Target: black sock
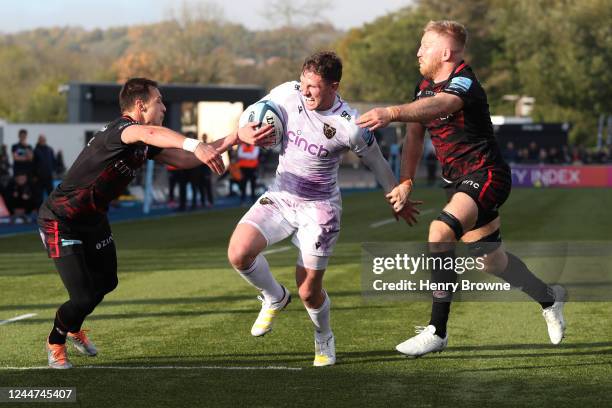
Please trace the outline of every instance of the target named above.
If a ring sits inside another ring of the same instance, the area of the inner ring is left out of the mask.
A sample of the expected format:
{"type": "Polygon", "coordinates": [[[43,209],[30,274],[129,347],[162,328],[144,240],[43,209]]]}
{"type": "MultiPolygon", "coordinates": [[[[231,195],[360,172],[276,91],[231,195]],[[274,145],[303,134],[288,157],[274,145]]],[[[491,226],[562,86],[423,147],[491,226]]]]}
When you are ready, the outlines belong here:
{"type": "Polygon", "coordinates": [[[499,277],[512,285],[519,288],[537,302],[544,308],[551,307],[554,303],[555,299],[551,288],[533,274],[519,258],[510,253],[507,253],[508,261],[507,268],[502,272],[495,275],[499,277]]]}
{"type": "Polygon", "coordinates": [[[435,334],[442,338],[446,337],[447,323],[450,311],[451,301],[443,302],[439,302],[434,300],[432,303],[431,316],[429,324],[434,326],[436,329],[435,334]]]}
{"type": "Polygon", "coordinates": [[[49,344],[65,344],[68,331],[61,322],[58,317],[58,313],[56,313],[55,322],[54,320],[54,325],[49,335],[48,340],[49,344]]]}
{"type": "MultiPolygon", "coordinates": [[[[435,291],[433,297],[430,321],[429,324],[436,328],[435,334],[442,338],[446,337],[447,324],[453,292],[451,291],[435,291]]],[[[439,283],[456,283],[457,276],[454,270],[447,270],[443,268],[434,267],[432,270],[432,282],[439,283]]],[[[455,258],[455,250],[453,249],[442,252],[434,253],[430,253],[430,259],[441,259],[442,267],[446,258],[455,258]]],[[[438,262],[434,262],[436,267],[438,262]]]]}

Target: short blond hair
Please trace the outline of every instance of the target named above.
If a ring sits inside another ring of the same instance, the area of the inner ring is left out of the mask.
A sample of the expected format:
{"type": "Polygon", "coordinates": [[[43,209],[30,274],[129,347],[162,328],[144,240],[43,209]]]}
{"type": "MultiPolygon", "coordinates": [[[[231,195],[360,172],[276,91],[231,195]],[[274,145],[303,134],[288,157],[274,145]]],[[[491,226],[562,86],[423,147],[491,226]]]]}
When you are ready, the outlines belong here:
{"type": "Polygon", "coordinates": [[[463,25],[458,22],[450,20],[439,20],[437,21],[430,21],[425,25],[424,29],[424,33],[431,31],[435,32],[435,33],[449,37],[454,41],[456,45],[463,49],[465,48],[467,42],[468,34],[466,29],[463,25]]]}

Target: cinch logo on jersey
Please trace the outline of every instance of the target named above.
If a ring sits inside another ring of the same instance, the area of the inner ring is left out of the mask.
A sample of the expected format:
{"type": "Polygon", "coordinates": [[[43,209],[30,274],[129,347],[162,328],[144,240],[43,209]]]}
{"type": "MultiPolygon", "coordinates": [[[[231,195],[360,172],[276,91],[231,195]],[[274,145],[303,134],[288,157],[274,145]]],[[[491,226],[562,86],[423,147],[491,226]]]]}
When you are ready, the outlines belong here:
{"type": "Polygon", "coordinates": [[[327,157],[331,153],[322,146],[324,145],[309,144],[305,138],[300,136],[301,132],[298,129],[298,134],[292,131],[288,131],[287,134],[288,141],[293,144],[312,155],[321,158],[327,157]]]}
{"type": "Polygon", "coordinates": [[[479,183],[475,182],[471,180],[465,180],[460,184],[465,184],[469,186],[471,186],[476,189],[478,189],[480,187],[479,183]]]}

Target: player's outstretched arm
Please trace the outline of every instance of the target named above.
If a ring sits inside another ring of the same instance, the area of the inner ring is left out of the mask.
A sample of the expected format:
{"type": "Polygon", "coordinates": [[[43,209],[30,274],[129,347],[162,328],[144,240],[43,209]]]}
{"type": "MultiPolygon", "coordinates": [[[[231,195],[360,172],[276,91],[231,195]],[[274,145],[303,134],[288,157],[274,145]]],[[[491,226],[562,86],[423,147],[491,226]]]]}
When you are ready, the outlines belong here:
{"type": "MultiPolygon", "coordinates": [[[[362,161],[374,174],[377,180],[382,185],[387,197],[402,185],[398,185],[389,164],[384,158],[375,140],[365,149],[362,150],[360,156],[362,161]]],[[[402,218],[411,226],[417,223],[416,217],[420,212],[417,206],[423,203],[420,201],[415,201],[409,200],[407,196],[399,211],[393,210],[393,213],[396,219],[402,218]]]]}
{"type": "Polygon", "coordinates": [[[459,110],[463,107],[463,100],[458,96],[447,93],[441,92],[432,97],[423,98],[407,104],[394,106],[375,108],[365,113],[358,118],[356,122],[360,127],[372,130],[388,126],[390,122],[427,122],[433,119],[441,117],[445,117],[459,110]]]}
{"type": "Polygon", "coordinates": [[[389,164],[382,154],[378,145],[375,140],[372,144],[360,154],[360,159],[373,173],[378,183],[382,186],[385,193],[386,194],[390,193],[397,184],[397,181],[389,164]]]}
{"type": "MultiPolygon", "coordinates": [[[[121,139],[125,144],[141,143],[166,149],[181,149],[191,153],[201,162],[207,165],[217,174],[222,174],[224,170],[224,164],[219,154],[214,147],[194,139],[187,138],[180,134],[170,129],[159,126],[137,125],[132,125],[124,129],[121,135],[121,139]]],[[[179,167],[185,168],[194,163],[189,159],[186,164],[179,164],[179,167]]],[[[181,157],[175,157],[166,159],[168,160],[175,161],[181,157]]],[[[175,165],[169,161],[165,163],[175,165]]],[[[185,160],[187,156],[182,156],[185,160]]],[[[164,153],[162,151],[158,156],[164,153]]]]}
{"type": "Polygon", "coordinates": [[[393,207],[395,212],[400,212],[406,203],[411,193],[417,168],[423,153],[425,128],[419,123],[409,123],[402,151],[400,178],[400,182],[386,197],[389,202],[393,207]]]}
{"type": "Polygon", "coordinates": [[[194,153],[180,149],[170,148],[166,148],[153,157],[155,161],[163,164],[170,165],[179,169],[190,169],[202,165],[203,163],[194,153]]]}

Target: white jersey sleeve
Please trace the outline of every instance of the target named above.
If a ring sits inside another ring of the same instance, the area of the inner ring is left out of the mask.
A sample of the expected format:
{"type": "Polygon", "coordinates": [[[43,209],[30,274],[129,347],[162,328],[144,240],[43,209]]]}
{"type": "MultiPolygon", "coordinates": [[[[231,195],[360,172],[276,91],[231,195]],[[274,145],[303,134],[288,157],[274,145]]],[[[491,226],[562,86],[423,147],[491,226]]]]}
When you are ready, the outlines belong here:
{"type": "Polygon", "coordinates": [[[349,135],[349,147],[375,175],[376,179],[383,188],[386,193],[390,192],[397,183],[389,164],[384,158],[377,143],[373,132],[366,128],[361,128],[354,123],[354,119],[357,115],[357,111],[353,111],[353,120],[349,124],[350,128],[349,135]]]}
{"type": "Polygon", "coordinates": [[[352,151],[360,157],[364,156],[367,152],[372,146],[376,145],[376,140],[373,133],[367,128],[363,128],[363,129],[352,123],[349,141],[349,146],[352,151]]]}

